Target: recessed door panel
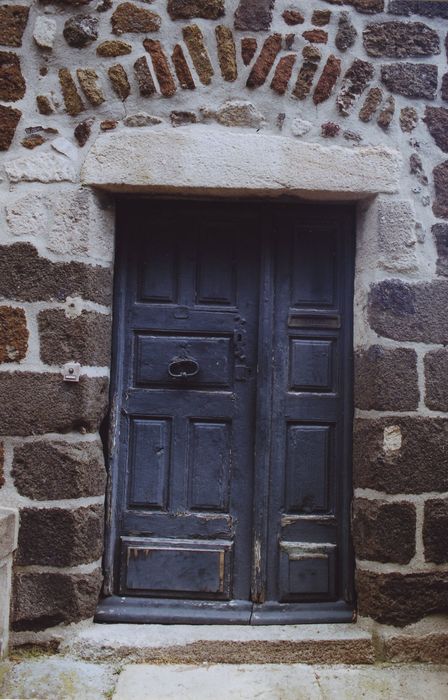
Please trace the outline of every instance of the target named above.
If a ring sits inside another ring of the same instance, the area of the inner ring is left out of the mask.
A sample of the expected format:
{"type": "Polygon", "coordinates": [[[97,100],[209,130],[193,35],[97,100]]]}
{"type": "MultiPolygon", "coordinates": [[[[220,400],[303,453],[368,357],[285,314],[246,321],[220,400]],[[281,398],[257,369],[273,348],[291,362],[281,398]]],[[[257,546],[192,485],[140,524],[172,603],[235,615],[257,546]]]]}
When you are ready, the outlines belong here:
{"type": "Polygon", "coordinates": [[[131,420],[130,439],[130,450],[129,450],[131,469],[129,481],[129,507],[143,507],[162,510],[167,508],[169,474],[171,459],[171,419],[136,419],[131,420]]]}
{"type": "Polygon", "coordinates": [[[285,513],[328,513],[330,508],[329,478],[331,461],[334,460],[331,426],[290,423],[287,427],[285,513]]]}
{"type": "Polygon", "coordinates": [[[177,388],[181,385],[185,388],[206,386],[223,387],[231,387],[233,372],[233,359],[231,353],[231,337],[209,337],[188,336],[184,334],[177,336],[137,334],[136,339],[136,386],[156,384],[177,388]]]}
{"type": "Polygon", "coordinates": [[[218,511],[228,511],[232,458],[232,427],[230,423],[223,422],[192,420],[189,427],[188,447],[189,510],[218,511]]]}
{"type": "Polygon", "coordinates": [[[98,608],[97,620],[112,621],[268,624],[350,620],[352,616],[352,567],[349,535],[351,391],[351,347],[353,260],[352,215],[350,208],[277,204],[183,203],[124,200],[119,204],[116,288],[114,394],[111,464],[112,492],[106,587],[108,595],[98,608]]]}

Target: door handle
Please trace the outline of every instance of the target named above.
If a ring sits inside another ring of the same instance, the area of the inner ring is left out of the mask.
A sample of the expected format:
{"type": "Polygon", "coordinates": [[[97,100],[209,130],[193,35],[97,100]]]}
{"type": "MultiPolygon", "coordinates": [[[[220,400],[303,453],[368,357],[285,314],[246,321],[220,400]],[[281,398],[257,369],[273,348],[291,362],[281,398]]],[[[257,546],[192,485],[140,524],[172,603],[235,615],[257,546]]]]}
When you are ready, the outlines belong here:
{"type": "Polygon", "coordinates": [[[199,364],[195,359],[191,358],[174,358],[169,365],[168,370],[169,375],[173,378],[178,379],[184,379],[191,378],[197,375],[199,371],[199,364]]]}

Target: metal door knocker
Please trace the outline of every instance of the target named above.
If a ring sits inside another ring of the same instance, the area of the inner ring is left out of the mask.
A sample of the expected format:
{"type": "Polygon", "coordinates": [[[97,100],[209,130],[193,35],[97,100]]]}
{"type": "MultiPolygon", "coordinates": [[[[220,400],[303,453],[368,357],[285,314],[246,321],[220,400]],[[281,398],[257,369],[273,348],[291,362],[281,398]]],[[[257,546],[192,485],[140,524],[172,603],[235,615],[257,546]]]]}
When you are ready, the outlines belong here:
{"type": "Polygon", "coordinates": [[[191,358],[174,358],[169,365],[168,370],[169,375],[173,378],[178,379],[188,379],[193,377],[197,375],[199,371],[199,364],[195,359],[191,358]]]}

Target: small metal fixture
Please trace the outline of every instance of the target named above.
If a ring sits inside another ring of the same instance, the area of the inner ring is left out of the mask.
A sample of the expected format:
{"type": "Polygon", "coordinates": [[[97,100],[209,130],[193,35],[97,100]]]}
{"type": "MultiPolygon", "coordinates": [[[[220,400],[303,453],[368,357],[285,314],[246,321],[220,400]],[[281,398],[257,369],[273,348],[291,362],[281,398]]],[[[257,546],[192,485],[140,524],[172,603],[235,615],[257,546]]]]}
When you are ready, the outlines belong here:
{"type": "Polygon", "coordinates": [[[81,365],[76,362],[68,362],[63,367],[63,375],[64,381],[69,382],[79,382],[80,378],[81,365]]]}

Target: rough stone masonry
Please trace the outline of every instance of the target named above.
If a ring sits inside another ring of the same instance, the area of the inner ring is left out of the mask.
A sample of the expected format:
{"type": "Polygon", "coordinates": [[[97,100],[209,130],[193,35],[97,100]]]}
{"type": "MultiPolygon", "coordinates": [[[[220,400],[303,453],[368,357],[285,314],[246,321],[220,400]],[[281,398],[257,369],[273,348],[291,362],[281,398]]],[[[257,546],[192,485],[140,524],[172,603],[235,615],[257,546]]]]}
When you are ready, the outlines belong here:
{"type": "Polygon", "coordinates": [[[402,162],[400,192],[360,203],[355,308],[356,361],[353,534],[357,557],[358,614],[400,627],[448,607],[448,11],[448,2],[427,0],[138,0],[0,0],[0,191],[0,502],[20,509],[21,523],[14,578],[13,629],[34,630],[91,617],[100,593],[105,467],[100,431],[108,406],[113,246],[113,200],[80,185],[80,167],[101,132],[172,128],[202,124],[211,129],[270,134],[348,149],[380,144],[400,151],[402,162]],[[82,363],[81,382],[73,385],[62,383],[61,366],[72,359],[82,363]]]}

